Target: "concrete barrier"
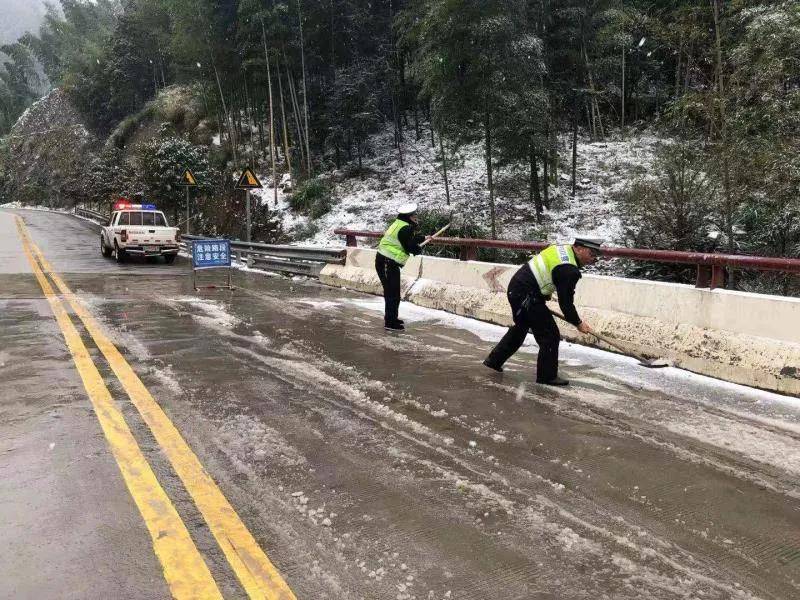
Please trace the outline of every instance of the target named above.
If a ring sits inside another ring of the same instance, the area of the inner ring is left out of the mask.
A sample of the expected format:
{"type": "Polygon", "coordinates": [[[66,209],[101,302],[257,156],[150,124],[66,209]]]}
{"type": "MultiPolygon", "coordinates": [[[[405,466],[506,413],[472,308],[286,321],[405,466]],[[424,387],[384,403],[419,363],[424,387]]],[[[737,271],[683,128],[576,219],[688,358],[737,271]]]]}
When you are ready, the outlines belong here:
{"type": "MultiPolygon", "coordinates": [[[[612,337],[639,353],[667,358],[686,370],[745,385],[800,396],[800,299],[718,290],[704,290],[685,285],[600,276],[585,275],[578,285],[576,303],[582,316],[599,331],[612,337]]],[[[505,295],[506,287],[518,266],[428,257],[413,257],[402,271],[402,291],[416,304],[503,325],[511,324],[511,314],[505,295]]],[[[345,265],[328,265],[323,270],[319,279],[326,284],[381,295],[382,289],[374,268],[375,250],[350,247],[345,265]]],[[[596,345],[593,338],[561,323],[564,339],[587,345],[596,345]]]]}

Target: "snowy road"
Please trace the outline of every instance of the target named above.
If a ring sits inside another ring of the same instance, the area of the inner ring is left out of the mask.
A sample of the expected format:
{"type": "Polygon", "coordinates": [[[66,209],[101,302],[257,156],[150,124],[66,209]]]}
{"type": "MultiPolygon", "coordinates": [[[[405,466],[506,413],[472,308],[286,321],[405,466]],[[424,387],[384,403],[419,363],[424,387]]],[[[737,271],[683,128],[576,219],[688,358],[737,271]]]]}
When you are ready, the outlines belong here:
{"type": "MultiPolygon", "coordinates": [[[[800,598],[800,401],[710,380],[671,369],[651,372],[620,356],[567,345],[561,361],[573,385],[564,391],[531,385],[534,345],[513,358],[503,376],[486,371],[479,363],[503,331],[496,327],[430,310],[403,306],[409,331],[399,337],[382,331],[379,300],[309,282],[238,272],[236,292],[193,293],[188,265],[117,264],[100,258],[94,226],[67,216],[33,211],[0,211],[0,538],[6,541],[0,559],[0,598],[165,598],[171,595],[144,524],[120,474],[59,328],[25,257],[13,214],[22,216],[31,239],[141,379],[298,599],[363,599],[780,598],[800,598]]],[[[229,559],[219,547],[191,489],[131,400],[72,308],[69,313],[113,399],[225,598],[249,597],[229,559]]]]}

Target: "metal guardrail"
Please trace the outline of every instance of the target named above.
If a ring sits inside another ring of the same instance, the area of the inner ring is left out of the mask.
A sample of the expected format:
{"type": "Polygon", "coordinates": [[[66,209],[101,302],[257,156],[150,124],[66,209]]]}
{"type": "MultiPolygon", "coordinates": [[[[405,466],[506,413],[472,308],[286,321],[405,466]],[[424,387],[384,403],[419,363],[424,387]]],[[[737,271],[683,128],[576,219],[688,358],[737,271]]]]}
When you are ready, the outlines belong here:
{"type": "MultiPolygon", "coordinates": [[[[236,240],[231,242],[231,251],[238,261],[253,268],[287,274],[295,274],[318,277],[322,269],[328,264],[344,264],[346,253],[344,249],[329,249],[313,247],[305,247],[251,243],[236,240]]],[[[195,240],[209,239],[207,237],[190,235],[181,237],[181,246],[188,251],[190,243],[195,240]]]]}
{"type": "MultiPolygon", "coordinates": [[[[608,257],[614,257],[647,262],[696,265],[697,269],[696,287],[713,289],[724,286],[727,269],[734,269],[781,272],[795,274],[800,274],[800,259],[743,255],[736,255],[610,247],[603,247],[602,254],[608,257]]],[[[496,240],[439,237],[431,240],[431,245],[460,247],[460,260],[476,260],[478,248],[488,248],[524,251],[539,251],[550,244],[541,242],[520,242],[496,240]]],[[[346,246],[351,247],[358,246],[357,237],[379,239],[383,234],[379,232],[362,231],[345,229],[335,229],[334,234],[346,236],[346,246]]]]}
{"type": "Polygon", "coordinates": [[[101,213],[80,207],[76,206],[74,210],[74,213],[79,216],[93,220],[101,224],[105,224],[108,222],[110,215],[105,215],[101,213]]]}

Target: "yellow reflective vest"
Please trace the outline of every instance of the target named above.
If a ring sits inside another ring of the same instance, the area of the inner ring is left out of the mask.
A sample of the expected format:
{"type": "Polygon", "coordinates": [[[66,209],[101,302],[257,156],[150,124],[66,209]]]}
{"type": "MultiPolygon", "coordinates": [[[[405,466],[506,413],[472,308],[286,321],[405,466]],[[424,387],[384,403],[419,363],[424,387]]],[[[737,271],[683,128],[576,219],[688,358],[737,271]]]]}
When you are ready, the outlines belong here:
{"type": "Polygon", "coordinates": [[[409,226],[409,223],[400,219],[396,219],[390,226],[385,233],[378,246],[378,253],[397,262],[401,265],[405,265],[410,256],[403,247],[398,237],[400,230],[405,227],[409,226]]]}
{"type": "Polygon", "coordinates": [[[543,296],[551,296],[555,291],[555,286],[552,277],[552,271],[558,266],[564,264],[571,264],[577,267],[578,266],[572,246],[568,245],[551,245],[543,250],[532,258],[528,264],[539,286],[543,296]]]}

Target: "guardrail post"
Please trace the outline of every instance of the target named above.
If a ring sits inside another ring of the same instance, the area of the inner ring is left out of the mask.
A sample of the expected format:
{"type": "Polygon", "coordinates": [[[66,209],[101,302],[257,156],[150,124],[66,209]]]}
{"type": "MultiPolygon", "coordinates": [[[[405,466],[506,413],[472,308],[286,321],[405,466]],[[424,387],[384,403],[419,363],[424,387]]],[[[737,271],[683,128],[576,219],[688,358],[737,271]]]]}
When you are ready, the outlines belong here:
{"type": "Polygon", "coordinates": [[[696,288],[711,289],[723,288],[725,286],[726,276],[726,268],[719,266],[697,265],[697,271],[696,288]]]}
{"type": "Polygon", "coordinates": [[[357,247],[358,245],[357,239],[355,235],[351,235],[349,233],[346,237],[346,246],[349,247],[357,247]]]}
{"type": "Polygon", "coordinates": [[[460,261],[472,261],[477,259],[477,248],[473,246],[460,246],[460,261]]]}
{"type": "Polygon", "coordinates": [[[711,276],[710,287],[712,290],[718,288],[725,288],[726,277],[727,273],[724,267],[717,266],[713,266],[711,276]]]}
{"type": "Polygon", "coordinates": [[[697,265],[697,269],[696,286],[694,287],[701,289],[710,288],[711,278],[711,267],[703,265],[697,265]]]}

